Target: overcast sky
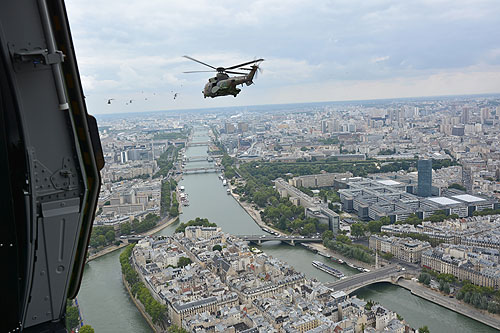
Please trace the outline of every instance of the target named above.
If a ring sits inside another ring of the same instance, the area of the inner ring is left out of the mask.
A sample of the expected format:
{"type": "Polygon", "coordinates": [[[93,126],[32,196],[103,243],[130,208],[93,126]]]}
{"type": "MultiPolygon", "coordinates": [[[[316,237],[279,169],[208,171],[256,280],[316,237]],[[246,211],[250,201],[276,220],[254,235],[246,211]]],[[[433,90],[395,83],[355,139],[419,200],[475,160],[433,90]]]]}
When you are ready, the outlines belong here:
{"type": "Polygon", "coordinates": [[[89,112],[94,114],[264,104],[406,97],[453,94],[500,93],[500,1],[496,0],[430,0],[426,1],[394,0],[291,1],[283,0],[240,1],[152,0],[142,1],[120,0],[67,0],[66,4],[89,112]],[[231,96],[204,99],[201,91],[211,73],[183,74],[183,71],[208,69],[186,59],[181,55],[189,55],[212,65],[226,67],[257,58],[264,58],[263,71],[250,87],[244,86],[237,98],[231,96]],[[115,99],[111,105],[106,104],[109,97],[115,99]],[[179,94],[174,101],[172,91],[179,94]],[[124,104],[130,99],[134,100],[131,105],[124,104]]]}

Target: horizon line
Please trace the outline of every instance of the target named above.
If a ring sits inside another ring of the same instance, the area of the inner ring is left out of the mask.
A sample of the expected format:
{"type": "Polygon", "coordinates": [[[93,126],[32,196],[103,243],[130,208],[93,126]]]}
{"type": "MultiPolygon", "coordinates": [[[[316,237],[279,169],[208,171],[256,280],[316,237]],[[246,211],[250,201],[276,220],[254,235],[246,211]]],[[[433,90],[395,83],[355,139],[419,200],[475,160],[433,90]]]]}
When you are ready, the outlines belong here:
{"type": "Polygon", "coordinates": [[[263,104],[258,104],[234,106],[209,107],[205,108],[191,108],[163,110],[140,111],[109,113],[105,113],[91,114],[97,116],[126,115],[145,113],[177,112],[182,111],[193,111],[212,110],[221,109],[240,108],[268,106],[293,105],[308,104],[331,103],[350,103],[391,101],[404,100],[434,98],[442,98],[465,97],[478,97],[482,96],[487,97],[500,96],[500,92],[495,93],[489,93],[467,94],[445,95],[416,96],[408,97],[381,98],[373,99],[337,100],[326,101],[306,102],[283,103],[263,104]]]}

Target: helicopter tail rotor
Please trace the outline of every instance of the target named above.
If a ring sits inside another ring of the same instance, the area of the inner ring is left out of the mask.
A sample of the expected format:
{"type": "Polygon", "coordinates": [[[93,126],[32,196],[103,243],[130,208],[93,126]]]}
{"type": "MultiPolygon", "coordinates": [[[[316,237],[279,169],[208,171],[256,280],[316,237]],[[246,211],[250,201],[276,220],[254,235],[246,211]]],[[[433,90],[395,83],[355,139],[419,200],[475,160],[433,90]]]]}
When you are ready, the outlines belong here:
{"type": "Polygon", "coordinates": [[[250,71],[247,76],[248,77],[248,81],[246,83],[247,86],[254,84],[253,80],[257,78],[258,74],[258,73],[262,72],[262,70],[258,64],[254,64],[253,66],[252,64],[250,71]]]}
{"type": "Polygon", "coordinates": [[[256,65],[252,65],[251,67],[251,71],[247,74],[247,78],[246,85],[249,86],[253,84],[253,79],[254,79],[258,69],[258,66],[256,65]]]}
{"type": "Polygon", "coordinates": [[[257,70],[255,74],[255,78],[257,78],[263,71],[263,70],[259,65],[255,65],[257,66],[257,70]]]}

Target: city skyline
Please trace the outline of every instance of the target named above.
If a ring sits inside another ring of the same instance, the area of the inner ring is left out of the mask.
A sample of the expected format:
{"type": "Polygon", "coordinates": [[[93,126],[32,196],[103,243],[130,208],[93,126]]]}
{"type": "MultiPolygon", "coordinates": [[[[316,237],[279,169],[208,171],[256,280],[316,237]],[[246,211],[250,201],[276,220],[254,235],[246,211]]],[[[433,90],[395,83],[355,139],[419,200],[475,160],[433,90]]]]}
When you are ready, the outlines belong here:
{"type": "Polygon", "coordinates": [[[93,114],[97,116],[124,115],[134,115],[156,113],[166,113],[179,114],[187,112],[205,111],[208,112],[212,111],[217,112],[225,111],[229,112],[252,111],[264,107],[277,107],[279,111],[283,108],[290,106],[302,106],[307,105],[311,106],[316,104],[322,106],[328,105],[375,104],[383,104],[389,101],[402,103],[410,101],[415,103],[419,100],[427,102],[433,100],[443,100],[459,98],[481,99],[482,98],[494,98],[500,96],[500,93],[492,93],[490,94],[471,94],[449,95],[419,96],[392,98],[368,99],[330,101],[308,102],[286,103],[264,104],[257,104],[241,105],[214,107],[187,108],[141,111],[130,111],[101,113],[93,114]]]}

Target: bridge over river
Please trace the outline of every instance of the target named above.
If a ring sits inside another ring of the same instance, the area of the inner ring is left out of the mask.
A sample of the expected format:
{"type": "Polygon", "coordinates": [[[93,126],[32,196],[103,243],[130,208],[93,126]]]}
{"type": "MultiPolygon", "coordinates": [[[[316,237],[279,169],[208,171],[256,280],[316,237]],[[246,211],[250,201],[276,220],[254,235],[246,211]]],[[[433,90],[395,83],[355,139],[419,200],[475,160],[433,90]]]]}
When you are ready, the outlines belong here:
{"type": "Polygon", "coordinates": [[[211,141],[206,141],[202,142],[189,142],[187,145],[187,147],[202,146],[207,146],[211,144],[211,141]]]}
{"type": "Polygon", "coordinates": [[[215,167],[202,167],[200,168],[187,168],[182,170],[183,173],[186,174],[207,173],[212,172],[217,172],[221,171],[217,168],[215,167]]]}
{"type": "Polygon", "coordinates": [[[298,236],[272,235],[239,235],[235,237],[254,243],[258,244],[262,244],[263,242],[274,241],[280,241],[294,246],[296,242],[297,243],[318,242],[322,242],[322,239],[318,237],[317,238],[313,237],[298,236]]]}
{"type": "Polygon", "coordinates": [[[372,270],[373,271],[358,274],[342,279],[332,282],[325,283],[326,286],[335,290],[342,290],[348,294],[350,294],[359,289],[375,283],[386,282],[397,284],[398,280],[404,277],[409,274],[396,265],[391,265],[384,267],[372,270]]]}

